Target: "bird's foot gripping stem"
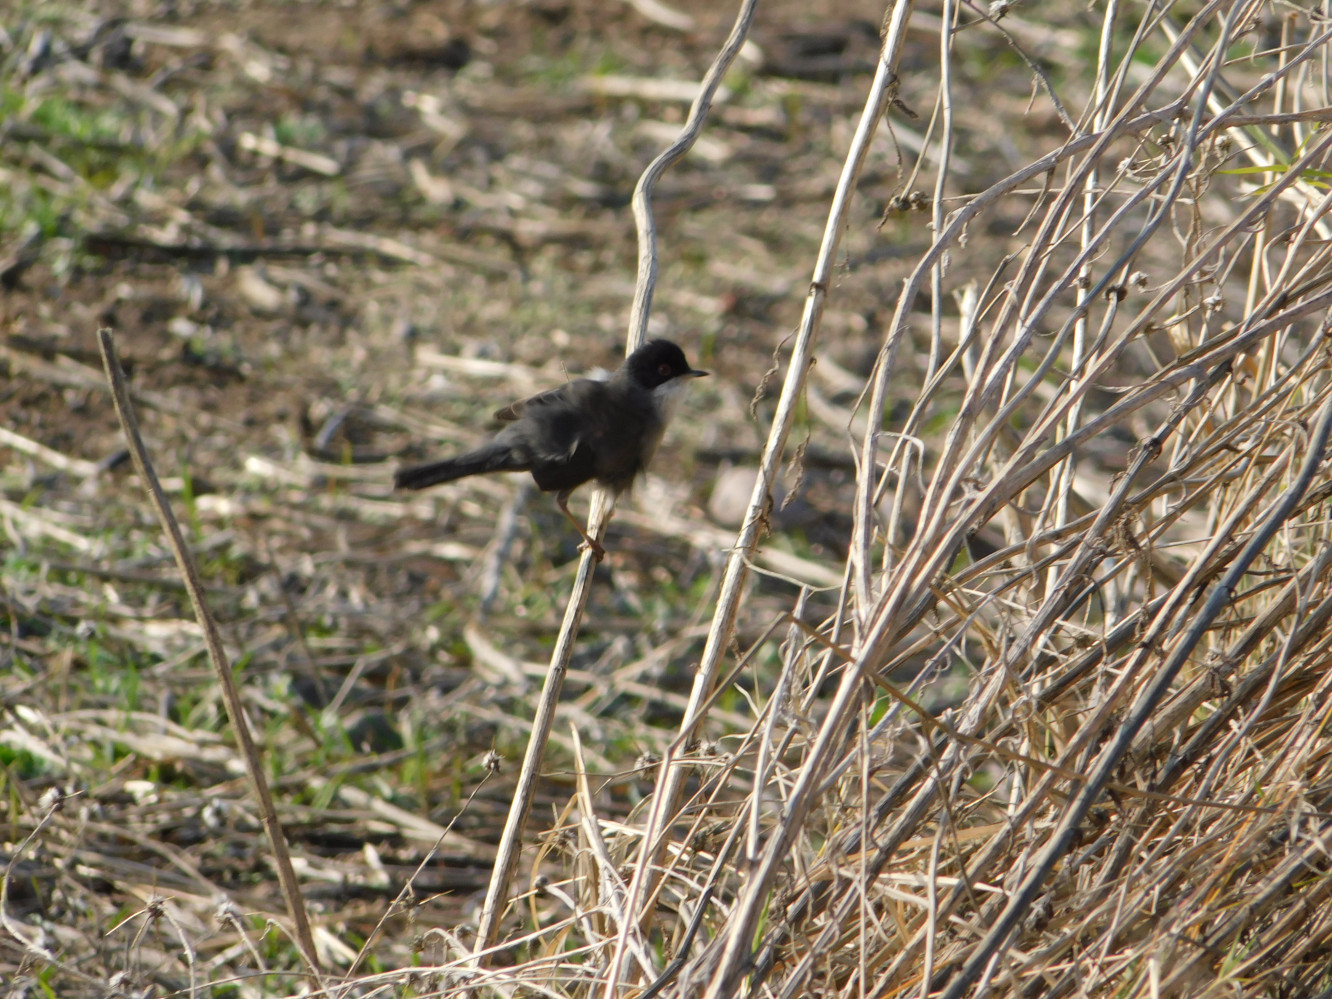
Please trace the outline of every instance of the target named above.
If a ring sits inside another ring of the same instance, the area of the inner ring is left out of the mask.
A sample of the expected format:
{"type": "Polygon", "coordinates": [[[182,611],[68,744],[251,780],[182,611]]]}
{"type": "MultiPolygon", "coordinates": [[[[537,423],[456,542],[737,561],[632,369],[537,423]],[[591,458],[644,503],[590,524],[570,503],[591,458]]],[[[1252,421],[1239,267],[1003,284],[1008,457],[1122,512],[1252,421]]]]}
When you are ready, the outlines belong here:
{"type": "Polygon", "coordinates": [[[592,552],[597,563],[603,561],[606,553],[602,544],[592,537],[567,507],[567,502],[571,492],[560,492],[556,498],[557,505],[561,511],[573,525],[583,539],[579,547],[580,551],[588,550],[592,552]]]}

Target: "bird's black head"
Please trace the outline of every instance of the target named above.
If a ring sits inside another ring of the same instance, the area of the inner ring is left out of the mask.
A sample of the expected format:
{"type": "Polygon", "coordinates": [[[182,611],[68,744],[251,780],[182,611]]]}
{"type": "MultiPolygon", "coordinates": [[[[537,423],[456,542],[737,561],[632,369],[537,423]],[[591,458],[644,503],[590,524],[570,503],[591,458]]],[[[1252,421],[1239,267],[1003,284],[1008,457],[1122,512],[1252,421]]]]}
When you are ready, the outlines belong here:
{"type": "Polygon", "coordinates": [[[688,378],[704,376],[709,372],[691,369],[681,348],[673,342],[663,339],[654,339],[646,343],[631,354],[625,362],[622,370],[635,383],[647,389],[653,389],[679,378],[688,378]]]}

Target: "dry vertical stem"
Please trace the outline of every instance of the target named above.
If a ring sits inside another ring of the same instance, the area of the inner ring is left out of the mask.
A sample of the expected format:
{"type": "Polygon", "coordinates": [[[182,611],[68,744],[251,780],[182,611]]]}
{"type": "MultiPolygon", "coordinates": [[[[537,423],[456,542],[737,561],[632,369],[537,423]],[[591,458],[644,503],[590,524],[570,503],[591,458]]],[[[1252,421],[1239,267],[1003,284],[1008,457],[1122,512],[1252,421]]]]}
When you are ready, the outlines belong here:
{"type": "Polygon", "coordinates": [[[272,851],[279,882],[291,918],[295,937],[314,983],[323,989],[317,951],[284,834],[263,769],[262,762],[247,721],[243,702],[216,625],[206,602],[202,579],[154,470],[139,430],[125,379],[115,351],[113,330],[106,328],[98,330],[98,340],[117,415],[136,470],[147,491],[185,583],[196,618],[202,630],[211,665],[220,687],[272,851]]]}
{"type": "MultiPolygon", "coordinates": [[[[702,720],[697,709],[711,694],[722,655],[729,645],[750,553],[757,544],[763,520],[813,352],[825,301],[832,283],[834,262],[844,226],[844,217],[871,140],[894,93],[895,69],[904,41],[912,3],[902,0],[891,9],[874,80],[844,165],[830,211],[803,316],[742,531],[731,556],[703,658],[696,676],[690,706],[682,723],[682,734],[689,736],[702,720]]],[[[747,858],[760,864],[751,872],[728,926],[720,968],[711,978],[708,997],[730,996],[737,988],[741,965],[748,953],[752,929],[767,896],[777,866],[785,857],[790,841],[780,830],[770,841],[762,858],[747,858]]],[[[657,849],[656,837],[664,834],[676,806],[685,771],[669,765],[669,757],[662,769],[635,884],[649,876],[657,849]]],[[[800,827],[800,809],[811,803],[798,781],[787,807],[792,819],[782,827],[794,835],[800,827]]],[[[801,782],[811,777],[808,770],[801,773],[801,782]]]]}
{"type": "MultiPolygon", "coordinates": [[[[484,953],[496,943],[512,880],[521,851],[523,832],[530,809],[547,743],[597,563],[592,551],[584,551],[570,595],[537,709],[517,785],[497,851],[496,860],[479,919],[476,948],[478,965],[484,963],[484,953]]],[[[714,96],[747,35],[757,0],[744,0],[729,37],[707,72],[678,139],[650,163],[636,187],[633,203],[639,234],[639,271],[626,345],[626,357],[644,343],[656,278],[657,260],[655,229],[650,200],[655,183],[662,173],[689,151],[701,133],[714,96]]],[[[600,541],[613,504],[600,488],[594,492],[588,526],[590,536],[600,541]]],[[[622,931],[609,977],[614,984],[627,939],[622,931]]]]}

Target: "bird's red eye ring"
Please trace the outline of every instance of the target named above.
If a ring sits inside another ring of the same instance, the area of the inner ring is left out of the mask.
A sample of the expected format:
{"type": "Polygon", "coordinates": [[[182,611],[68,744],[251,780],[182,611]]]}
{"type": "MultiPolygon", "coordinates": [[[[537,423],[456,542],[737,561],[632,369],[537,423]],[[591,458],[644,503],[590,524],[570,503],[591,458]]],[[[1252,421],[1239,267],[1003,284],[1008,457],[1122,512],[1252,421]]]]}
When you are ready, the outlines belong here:
{"type": "Polygon", "coordinates": [[[659,364],[658,373],[663,376],[668,376],[671,372],[671,366],[667,363],[659,364]]]}

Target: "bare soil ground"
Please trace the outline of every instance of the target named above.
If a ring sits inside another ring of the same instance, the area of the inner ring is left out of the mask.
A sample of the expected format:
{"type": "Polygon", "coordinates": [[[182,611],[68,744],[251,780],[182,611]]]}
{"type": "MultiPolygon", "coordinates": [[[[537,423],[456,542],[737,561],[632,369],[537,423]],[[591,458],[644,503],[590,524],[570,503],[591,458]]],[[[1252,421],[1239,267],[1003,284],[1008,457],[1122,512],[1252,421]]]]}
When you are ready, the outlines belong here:
{"type": "MultiPolygon", "coordinates": [[[[0,27],[0,623],[0,784],[6,793],[0,970],[15,995],[292,995],[305,988],[265,844],[187,599],[124,448],[96,351],[96,329],[113,327],[148,444],[199,560],[261,743],[324,960],[368,993],[449,995],[463,980],[392,975],[456,959],[484,888],[577,556],[577,538],[549,501],[512,478],[474,479],[418,496],[392,492],[392,468],[479,441],[500,404],[620,358],[637,262],[629,199],[641,169],[675,134],[734,11],[694,0],[674,5],[687,28],[605,0],[159,3],[21,4],[0,27]]],[[[767,5],[698,146],[658,189],[661,270],[651,327],[713,372],[686,400],[651,474],[617,510],[583,623],[506,927],[515,936],[556,919],[594,876],[575,832],[575,724],[607,834],[642,818],[655,760],[675,738],[768,424],[834,190],[878,52],[882,7],[862,0],[767,5]]],[[[912,175],[936,103],[940,7],[916,9],[896,99],[858,181],[783,482],[729,645],[735,670],[709,714],[705,750],[719,757],[750,739],[800,636],[784,618],[805,586],[802,621],[854,622],[856,649],[872,616],[850,596],[865,398],[905,280],[933,239],[928,197],[913,209],[895,199],[933,187],[912,175]]],[[[1046,599],[1032,521],[1056,486],[1022,492],[970,532],[966,559],[995,575],[967,578],[1005,606],[998,624],[939,581],[934,615],[872,663],[906,679],[932,666],[920,699],[936,712],[1056,655],[1079,705],[1047,700],[1021,738],[987,718],[1016,748],[954,778],[972,828],[997,836],[1031,785],[1009,770],[1048,750],[1068,777],[1108,735],[1075,739],[1110,694],[1072,666],[1114,626],[1154,607],[1227,521],[1191,492],[1164,534],[1124,514],[1102,544],[1143,575],[1016,665],[1003,658],[1046,599]],[[992,553],[1023,563],[1021,598],[1011,596],[992,553]]],[[[1083,11],[1017,12],[994,25],[972,10],[957,37],[948,209],[1062,144],[1091,90],[1099,21],[1083,11]]],[[[923,480],[966,400],[974,357],[945,368],[922,422],[909,415],[931,371],[931,317],[957,328],[973,281],[991,318],[1057,175],[1050,170],[973,219],[934,301],[928,280],[913,303],[881,423],[918,441],[927,469],[904,473],[869,560],[886,568],[931,516],[923,480]]],[[[1152,379],[1174,377],[1170,360],[1247,318],[1248,243],[1164,306],[1085,397],[1089,420],[1152,379]]],[[[832,793],[774,899],[774,924],[842,883],[830,845],[936,749],[867,694],[857,733],[865,739],[860,811],[832,793]]],[[[1215,161],[1173,230],[1137,258],[1152,279],[1115,288],[1136,309],[1254,192],[1215,161]]],[[[1080,443],[1079,490],[1095,511],[1179,399],[1161,394],[1080,443]]],[[[867,940],[915,938],[917,909],[879,900],[818,959],[825,994],[874,975],[838,964],[867,940]]],[[[790,728],[768,802],[790,790],[839,678],[827,665],[808,668],[806,710],[777,712],[790,728]]],[[[1319,387],[1280,414],[1251,410],[1293,436],[1265,441],[1241,471],[1188,467],[1195,477],[1257,474],[1310,425],[1319,387]]],[[[1175,140],[1121,135],[1104,161],[1163,171],[1175,140]]],[[[992,432],[1010,450],[1074,376],[1058,369],[1032,405],[992,432]]],[[[1270,365],[1243,369],[1262,385],[1322,330],[1305,316],[1270,365]]],[[[1123,960],[1089,995],[1147,979],[1132,944],[1106,930],[1123,960]]],[[[1051,689],[1026,671],[1001,710],[1007,725],[1051,689]]],[[[938,509],[954,509],[1001,475],[989,455],[938,509]]],[[[764,972],[777,981],[817,948],[771,942],[764,972]]],[[[1080,961],[1052,944],[1048,964],[1002,994],[1025,994],[1080,961]]],[[[1326,773],[1310,764],[1297,798],[1326,814],[1326,773]]],[[[971,945],[994,910],[942,932],[939,947],[971,945]]],[[[1251,994],[1304,994],[1269,964],[1251,994]]],[[[1108,838],[1119,788],[1078,835],[1108,838]]],[[[1077,301],[1070,285],[1038,332],[1048,339],[1077,301]]],[[[1267,223],[1286,237],[1308,217],[1283,203],[1267,223]]],[[[516,943],[503,957],[519,965],[565,946],[516,943]]],[[[990,892],[1023,850],[1014,846],[979,878],[990,892]]],[[[879,994],[905,994],[922,980],[895,967],[879,994]]],[[[590,984],[551,973],[546,994],[587,994],[590,984]]],[[[913,878],[944,818],[911,841],[913,878]]],[[[689,841],[700,871],[724,824],[689,841]]],[[[1227,67],[1246,86],[1271,67],[1261,59],[1227,67]]],[[[1147,470],[1187,481],[1173,452],[1147,470]]],[[[1289,887],[1289,912],[1326,898],[1289,887]]],[[[736,860],[726,904],[741,892],[747,861],[736,860]]],[[[1126,222],[1104,254],[1123,252],[1135,233],[1126,222]]],[[[652,938],[664,953],[682,942],[678,926],[652,938]]],[[[1308,878],[1326,880],[1326,857],[1309,858],[1308,878]]],[[[1074,256],[1061,244],[1047,258],[1055,272],[1074,256]]],[[[630,867],[634,845],[616,840],[616,861],[630,867]]],[[[1190,409],[1199,441],[1216,425],[1190,409]]],[[[765,796],[741,777],[729,794],[765,796]]],[[[1060,913],[1091,912],[1062,895],[1060,913]]],[[[918,598],[943,576],[922,573],[918,598]]]]}

